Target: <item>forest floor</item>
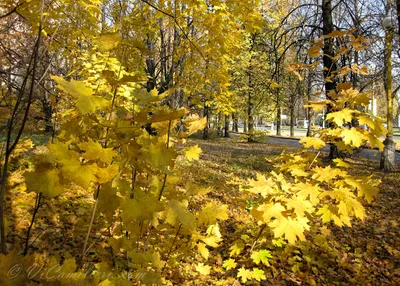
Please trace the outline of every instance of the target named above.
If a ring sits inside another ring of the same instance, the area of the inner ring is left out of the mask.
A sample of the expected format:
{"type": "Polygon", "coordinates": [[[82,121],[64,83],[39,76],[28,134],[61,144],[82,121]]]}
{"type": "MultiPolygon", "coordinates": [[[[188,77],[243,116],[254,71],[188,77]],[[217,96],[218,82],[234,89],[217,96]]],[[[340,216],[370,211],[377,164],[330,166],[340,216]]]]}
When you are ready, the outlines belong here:
{"type": "MultiPolygon", "coordinates": [[[[333,225],[328,226],[328,231],[323,226],[313,234],[308,236],[309,242],[300,243],[296,246],[289,246],[277,247],[272,245],[271,241],[262,241],[263,247],[271,251],[273,257],[270,261],[271,266],[263,269],[266,273],[267,280],[264,285],[400,285],[400,279],[400,210],[400,173],[385,174],[379,170],[379,162],[360,158],[352,159],[348,157],[347,162],[353,165],[350,172],[355,175],[373,175],[382,180],[378,197],[370,204],[364,203],[367,215],[365,221],[353,220],[353,227],[344,227],[340,228],[333,225]],[[326,237],[325,242],[321,237],[318,233],[326,237]]],[[[230,139],[222,138],[208,141],[200,140],[191,140],[190,144],[197,144],[203,151],[199,160],[193,168],[198,168],[201,172],[202,183],[212,186],[215,191],[208,195],[217,199],[228,205],[233,219],[224,224],[221,231],[225,238],[224,245],[229,246],[242,235],[254,233],[255,223],[242,211],[249,206],[249,201],[244,198],[240,192],[228,183],[231,179],[232,175],[243,178],[254,177],[256,172],[264,173],[272,170],[273,166],[265,159],[272,159],[284,149],[295,152],[296,148],[265,143],[245,143],[236,136],[230,139]]],[[[229,250],[223,247],[215,250],[215,257],[229,255],[229,250]]]]}
{"type": "MultiPolygon", "coordinates": [[[[191,259],[182,262],[181,267],[167,269],[164,274],[175,285],[242,285],[237,277],[237,272],[240,267],[250,268],[255,267],[261,268],[265,273],[267,279],[261,282],[248,281],[246,285],[400,285],[400,173],[385,174],[379,170],[378,162],[365,159],[345,159],[353,165],[350,172],[357,175],[374,175],[382,180],[379,196],[370,204],[364,203],[367,215],[365,221],[353,220],[353,227],[337,227],[332,224],[325,227],[317,220],[307,237],[307,241],[292,245],[283,243],[279,246],[272,244],[273,234],[267,230],[263,232],[263,238],[257,241],[256,249],[267,249],[272,254],[268,265],[254,265],[250,258],[250,250],[260,229],[250,216],[247,210],[252,206],[251,197],[239,189],[238,185],[232,182],[232,178],[246,179],[253,178],[257,172],[265,174],[274,168],[266,159],[272,159],[281,153],[284,146],[265,143],[245,143],[240,137],[231,138],[216,138],[207,141],[196,139],[190,139],[187,145],[198,145],[203,151],[200,156],[200,160],[180,167],[183,175],[195,180],[199,185],[212,188],[212,192],[199,201],[198,205],[213,201],[228,205],[229,219],[220,223],[220,230],[223,240],[219,247],[210,250],[210,257],[205,264],[212,267],[209,275],[199,275],[194,269],[191,259]],[[235,269],[225,271],[222,266],[222,262],[230,258],[231,246],[241,240],[245,246],[241,254],[233,257],[239,265],[235,269]]],[[[30,252],[47,253],[66,258],[65,254],[78,257],[87,228],[87,223],[93,204],[92,194],[83,192],[78,194],[72,190],[57,198],[43,200],[32,231],[30,252]]],[[[25,193],[22,173],[16,168],[10,179],[11,188],[7,197],[8,241],[12,245],[19,245],[22,249],[34,203],[34,195],[25,193]]],[[[93,229],[93,244],[88,254],[88,259],[93,259],[93,264],[98,259],[111,261],[109,249],[103,246],[107,236],[107,232],[100,226],[93,229]]],[[[285,147],[287,151],[296,151],[295,147],[285,147]]],[[[19,165],[31,164],[22,160],[19,165]]]]}

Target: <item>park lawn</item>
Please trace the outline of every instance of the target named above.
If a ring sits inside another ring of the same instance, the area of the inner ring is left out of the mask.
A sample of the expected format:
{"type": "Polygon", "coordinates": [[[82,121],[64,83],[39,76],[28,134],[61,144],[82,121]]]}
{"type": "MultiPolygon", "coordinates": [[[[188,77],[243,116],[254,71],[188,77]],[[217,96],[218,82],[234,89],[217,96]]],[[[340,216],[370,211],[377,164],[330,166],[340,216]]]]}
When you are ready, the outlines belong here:
{"type": "MultiPolygon", "coordinates": [[[[264,231],[264,237],[258,241],[256,248],[270,251],[269,265],[260,264],[256,266],[264,271],[266,278],[265,282],[248,281],[246,285],[334,285],[368,285],[387,284],[395,285],[400,282],[400,238],[398,218],[400,214],[400,173],[385,174],[378,170],[378,163],[361,159],[354,160],[345,159],[354,166],[350,171],[357,175],[374,175],[382,180],[380,195],[370,204],[365,203],[367,217],[364,221],[352,220],[353,227],[338,228],[332,224],[324,228],[318,219],[307,237],[308,241],[292,245],[283,244],[279,247],[272,244],[273,234],[268,230],[264,231]]],[[[200,275],[194,268],[198,258],[192,257],[179,261],[178,266],[167,266],[164,275],[176,285],[242,285],[237,277],[238,270],[242,267],[249,268],[255,267],[250,258],[250,248],[258,232],[259,228],[249,214],[248,210],[252,205],[252,196],[241,190],[233,178],[245,180],[254,177],[256,172],[265,173],[273,170],[273,166],[265,159],[272,159],[282,152],[283,146],[257,143],[246,143],[237,138],[216,138],[207,141],[196,139],[190,139],[187,145],[197,145],[203,150],[198,161],[190,162],[178,159],[177,163],[184,177],[192,178],[203,187],[209,187],[213,190],[193,204],[193,210],[202,205],[212,202],[228,205],[229,218],[219,224],[223,241],[215,249],[209,248],[211,254],[205,264],[211,266],[210,275],[200,275]],[[224,260],[230,259],[231,247],[239,240],[245,241],[246,245],[241,254],[233,257],[238,264],[237,268],[226,271],[222,266],[224,260]]],[[[78,257],[83,241],[93,203],[92,194],[81,190],[67,190],[60,197],[43,200],[44,206],[39,210],[32,234],[32,249],[36,252],[45,252],[58,257],[78,257]]],[[[22,173],[24,168],[15,168],[10,180],[10,187],[7,201],[8,243],[22,247],[34,204],[34,195],[25,193],[22,173]]],[[[108,235],[104,220],[101,216],[96,221],[91,240],[93,244],[87,258],[93,265],[99,261],[119,261],[110,252],[106,243],[108,235]]],[[[23,167],[29,160],[22,158],[19,164],[23,167]]],[[[33,153],[43,151],[40,146],[33,153]]],[[[285,151],[296,151],[288,147],[285,151]]]]}

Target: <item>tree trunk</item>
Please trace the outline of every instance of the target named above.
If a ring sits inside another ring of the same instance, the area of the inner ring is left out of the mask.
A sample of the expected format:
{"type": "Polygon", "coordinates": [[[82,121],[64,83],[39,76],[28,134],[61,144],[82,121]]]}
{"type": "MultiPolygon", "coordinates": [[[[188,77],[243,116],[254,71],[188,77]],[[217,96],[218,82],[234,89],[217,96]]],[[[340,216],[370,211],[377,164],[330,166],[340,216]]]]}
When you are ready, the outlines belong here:
{"type": "Polygon", "coordinates": [[[225,126],[224,130],[225,128],[224,132],[224,136],[225,138],[229,138],[229,115],[225,115],[225,124],[224,128],[225,126]]]}
{"type": "MultiPolygon", "coordinates": [[[[337,81],[334,77],[334,73],[337,69],[336,63],[333,60],[335,53],[334,44],[335,46],[334,38],[326,38],[324,41],[323,52],[324,76],[326,97],[328,100],[332,100],[329,94],[332,90],[336,90],[337,81]]],[[[325,36],[333,32],[334,28],[332,17],[332,0],[323,0],[322,5],[323,29],[323,35],[325,36]]],[[[329,157],[331,160],[338,157],[338,150],[337,145],[331,144],[329,157]]],[[[333,111],[333,107],[330,103],[327,106],[327,115],[333,111]]],[[[332,125],[329,126],[332,127],[332,125]]]]}
{"type": "Polygon", "coordinates": [[[295,119],[294,110],[295,112],[295,106],[292,104],[290,107],[290,137],[294,137],[294,133],[295,119]]]}
{"type": "MultiPolygon", "coordinates": [[[[393,29],[390,27],[385,29],[385,88],[387,103],[387,134],[386,138],[384,142],[385,147],[381,157],[380,167],[386,172],[391,172],[395,171],[396,167],[395,162],[396,144],[393,140],[393,107],[392,84],[392,55],[393,29]]],[[[390,4],[390,0],[388,0],[388,7],[390,4]]]]}
{"type": "MultiPolygon", "coordinates": [[[[276,127],[276,134],[277,136],[281,136],[281,109],[280,102],[281,101],[277,101],[277,110],[276,127]]],[[[279,100],[279,98],[277,99],[279,100]]]]}
{"type": "Polygon", "coordinates": [[[244,128],[243,132],[246,133],[247,133],[247,120],[244,120],[243,128],[244,128]]]}
{"type": "Polygon", "coordinates": [[[204,106],[204,117],[206,117],[206,123],[205,127],[203,131],[203,140],[208,140],[209,138],[209,108],[205,103],[204,106]]]}
{"type": "Polygon", "coordinates": [[[217,135],[221,136],[223,135],[222,132],[223,134],[222,127],[222,112],[219,112],[217,118],[217,135]]]}
{"type": "Polygon", "coordinates": [[[248,73],[248,82],[249,86],[248,97],[248,108],[247,112],[248,118],[248,142],[253,142],[254,126],[253,109],[252,94],[251,90],[252,84],[251,75],[252,74],[248,73]]]}
{"type": "MultiPolygon", "coordinates": [[[[308,121],[306,137],[310,137],[312,132],[311,128],[312,112],[312,108],[306,108],[306,118],[308,121]]],[[[312,83],[312,78],[310,73],[308,74],[307,89],[307,100],[310,101],[311,101],[312,83]]],[[[309,62],[311,65],[311,58],[309,62]]]]}
{"type": "Polygon", "coordinates": [[[42,100],[43,111],[44,115],[45,127],[45,132],[53,133],[53,111],[52,106],[48,98],[48,96],[47,91],[44,91],[44,96],[42,100]]]}

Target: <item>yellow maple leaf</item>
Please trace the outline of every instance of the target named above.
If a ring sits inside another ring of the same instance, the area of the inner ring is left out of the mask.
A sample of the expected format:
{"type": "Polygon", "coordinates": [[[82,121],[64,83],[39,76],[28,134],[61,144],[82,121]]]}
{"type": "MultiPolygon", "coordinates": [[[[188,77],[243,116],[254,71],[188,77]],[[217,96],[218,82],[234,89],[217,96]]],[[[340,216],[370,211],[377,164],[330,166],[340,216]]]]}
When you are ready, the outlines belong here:
{"type": "Polygon", "coordinates": [[[110,165],[105,168],[98,168],[96,175],[100,184],[103,184],[112,180],[117,177],[119,169],[119,166],[117,165],[110,165]]]}
{"type": "Polygon", "coordinates": [[[348,173],[337,168],[332,168],[329,166],[326,167],[317,167],[313,169],[314,174],[313,174],[312,178],[320,182],[329,182],[338,177],[346,177],[348,173]]]}
{"type": "Polygon", "coordinates": [[[290,217],[287,218],[282,216],[279,220],[278,218],[268,225],[273,228],[275,238],[284,237],[288,242],[292,244],[296,242],[297,238],[302,241],[305,241],[304,231],[310,229],[310,226],[308,224],[308,219],[305,217],[298,217],[294,219],[290,217]]]}
{"type": "Polygon", "coordinates": [[[202,257],[207,260],[209,256],[209,250],[207,248],[206,244],[205,244],[201,242],[200,241],[197,245],[197,250],[202,257]]]}
{"type": "Polygon", "coordinates": [[[310,201],[313,205],[317,205],[319,202],[320,201],[319,196],[321,194],[321,190],[319,186],[307,183],[304,183],[300,182],[295,185],[295,188],[300,191],[298,191],[297,195],[304,198],[305,199],[309,198],[310,201]]]}
{"type": "Polygon", "coordinates": [[[273,217],[274,218],[277,219],[282,217],[282,212],[286,210],[285,206],[284,208],[281,203],[267,203],[261,205],[256,208],[253,208],[252,213],[253,216],[260,221],[267,223],[269,223],[273,217]]]}
{"type": "Polygon", "coordinates": [[[61,171],[64,178],[68,179],[74,182],[80,186],[85,189],[89,188],[91,182],[96,182],[97,180],[95,175],[98,171],[98,167],[96,163],[88,165],[82,165],[77,158],[73,157],[69,159],[64,159],[60,161],[62,165],[61,171]]]}
{"type": "Polygon", "coordinates": [[[103,52],[106,52],[115,49],[118,45],[119,43],[122,39],[121,35],[117,32],[110,32],[106,33],[103,33],[94,41],[99,47],[103,52]]]}
{"type": "Polygon", "coordinates": [[[336,89],[340,91],[344,90],[347,90],[352,88],[352,83],[339,83],[336,88],[338,88],[336,89]]]}
{"type": "Polygon", "coordinates": [[[248,279],[249,280],[253,278],[253,274],[251,270],[247,269],[246,269],[243,267],[239,269],[237,276],[237,277],[242,279],[240,280],[244,283],[246,283],[248,279]]]}
{"type": "Polygon", "coordinates": [[[370,203],[371,203],[373,199],[377,194],[379,192],[379,188],[377,186],[382,182],[378,179],[374,179],[371,177],[350,177],[345,179],[345,182],[349,185],[353,187],[358,191],[358,195],[360,196],[364,196],[366,200],[370,203]]]}
{"type": "Polygon", "coordinates": [[[76,104],[76,106],[80,113],[84,115],[89,113],[94,112],[99,109],[101,110],[107,107],[109,103],[109,101],[103,98],[104,97],[89,95],[91,96],[82,95],[78,97],[76,104]]]}
{"type": "Polygon", "coordinates": [[[59,182],[59,171],[55,169],[51,170],[36,172],[31,172],[25,173],[25,182],[27,186],[27,190],[28,192],[32,191],[37,193],[41,193],[48,197],[54,197],[60,194],[63,190],[63,189],[59,182]]]}
{"type": "Polygon", "coordinates": [[[341,131],[341,135],[343,142],[347,145],[353,146],[356,147],[360,147],[362,144],[364,137],[363,133],[362,133],[355,128],[353,127],[350,129],[344,129],[341,131]]]}
{"type": "Polygon", "coordinates": [[[197,264],[195,268],[197,272],[198,272],[202,275],[209,275],[210,273],[211,267],[207,265],[204,265],[204,263],[201,263],[197,264]]]}
{"type": "Polygon", "coordinates": [[[81,155],[86,159],[89,160],[96,160],[98,159],[105,163],[110,164],[113,158],[118,153],[111,148],[103,148],[100,143],[92,141],[90,138],[88,142],[79,143],[78,146],[81,150],[85,151],[85,153],[81,155]]]}
{"type": "Polygon", "coordinates": [[[341,110],[336,112],[329,113],[326,118],[328,121],[333,122],[339,127],[346,123],[348,123],[352,121],[353,117],[353,113],[355,113],[355,111],[347,108],[345,108],[341,110]]]}
{"type": "Polygon", "coordinates": [[[210,202],[205,205],[202,209],[198,216],[199,225],[200,224],[202,224],[213,225],[217,223],[217,220],[224,220],[228,219],[228,212],[227,214],[228,206],[226,205],[220,205],[215,202],[210,202]]]}
{"type": "Polygon", "coordinates": [[[191,135],[200,130],[204,129],[207,123],[207,118],[205,117],[201,118],[196,114],[192,114],[183,120],[184,125],[185,123],[186,129],[189,131],[183,132],[183,131],[178,134],[179,139],[180,138],[185,138],[191,135]]]}
{"type": "Polygon", "coordinates": [[[341,159],[338,158],[333,160],[336,164],[338,167],[349,168],[350,168],[350,165],[342,160],[342,159],[341,159]]]}
{"type": "Polygon", "coordinates": [[[136,89],[133,94],[136,100],[136,104],[147,104],[159,101],[163,99],[166,95],[165,94],[159,95],[157,89],[154,89],[149,92],[147,90],[143,89],[136,89]]]}
{"type": "Polygon", "coordinates": [[[306,212],[310,214],[314,211],[314,208],[311,202],[307,200],[305,200],[303,196],[299,195],[300,196],[293,196],[290,198],[285,199],[286,203],[286,207],[288,210],[293,209],[296,214],[300,217],[304,216],[306,212]]]}
{"type": "Polygon", "coordinates": [[[200,156],[200,154],[202,151],[202,149],[197,146],[199,145],[194,145],[196,146],[192,146],[185,149],[184,151],[185,157],[189,160],[187,161],[199,160],[200,156]]]}
{"type": "Polygon", "coordinates": [[[88,96],[92,95],[93,92],[91,88],[87,87],[85,83],[81,81],[77,81],[72,79],[71,81],[67,81],[63,78],[58,76],[51,76],[51,79],[55,81],[57,84],[57,88],[72,96],[76,98],[80,96],[88,96]]]}
{"type": "Polygon", "coordinates": [[[304,148],[309,148],[313,147],[315,149],[320,149],[325,146],[326,146],[326,144],[322,139],[314,137],[304,137],[299,141],[302,145],[303,143],[304,148]]]}
{"type": "Polygon", "coordinates": [[[85,83],[81,81],[72,80],[68,82],[61,77],[56,76],[52,76],[52,79],[56,81],[58,85],[57,86],[59,89],[74,97],[77,100],[76,105],[77,109],[79,110],[81,114],[87,114],[93,112],[97,109],[101,109],[105,108],[108,104],[108,100],[107,100],[102,97],[93,95],[93,91],[91,88],[87,87],[85,83]]]}

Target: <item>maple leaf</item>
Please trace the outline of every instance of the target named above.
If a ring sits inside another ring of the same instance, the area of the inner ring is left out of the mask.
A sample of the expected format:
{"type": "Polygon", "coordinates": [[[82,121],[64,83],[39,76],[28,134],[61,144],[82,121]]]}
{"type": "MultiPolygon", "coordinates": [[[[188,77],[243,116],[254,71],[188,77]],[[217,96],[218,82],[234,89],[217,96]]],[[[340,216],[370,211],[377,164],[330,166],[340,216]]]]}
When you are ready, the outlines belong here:
{"type": "Polygon", "coordinates": [[[243,250],[245,246],[243,242],[239,240],[236,240],[233,245],[229,248],[230,250],[230,257],[239,255],[243,250]]]}
{"type": "Polygon", "coordinates": [[[332,168],[329,166],[327,167],[317,167],[313,169],[314,174],[313,174],[312,178],[315,179],[320,182],[329,182],[339,176],[341,177],[345,177],[347,176],[347,172],[341,170],[336,168],[332,168]]]}
{"type": "Polygon", "coordinates": [[[154,88],[154,89],[149,92],[147,90],[143,89],[136,89],[133,94],[133,95],[136,99],[136,104],[147,104],[162,100],[166,95],[167,94],[161,95],[159,95],[157,89],[154,88]]]}
{"type": "Polygon", "coordinates": [[[321,111],[329,104],[333,104],[333,102],[329,100],[324,100],[326,101],[313,102],[309,102],[305,105],[303,106],[306,108],[311,108],[315,111],[321,111]]]}
{"type": "Polygon", "coordinates": [[[166,222],[172,225],[176,225],[176,221],[179,221],[184,229],[190,232],[194,230],[195,226],[195,219],[193,215],[187,209],[188,205],[188,201],[184,201],[180,202],[176,200],[171,200],[168,204],[168,208],[166,222]]]}
{"type": "Polygon", "coordinates": [[[252,215],[260,221],[266,222],[267,223],[273,218],[278,218],[282,217],[282,212],[287,210],[285,209],[287,208],[283,207],[280,203],[266,203],[268,204],[263,204],[257,207],[258,208],[253,208],[254,212],[252,212],[252,215]]]}
{"type": "Polygon", "coordinates": [[[317,150],[322,148],[322,147],[326,146],[326,144],[322,139],[314,137],[304,137],[298,142],[302,144],[303,144],[304,148],[310,148],[312,147],[317,150]]]}
{"type": "Polygon", "coordinates": [[[253,278],[252,271],[249,270],[244,268],[245,267],[243,267],[239,269],[237,276],[237,277],[242,279],[240,280],[244,283],[246,283],[248,279],[249,280],[253,278]]]}
{"type": "Polygon", "coordinates": [[[360,147],[362,144],[364,137],[363,133],[359,132],[356,128],[352,127],[351,129],[346,129],[342,130],[341,135],[343,141],[346,145],[350,145],[356,147],[360,147]]]}
{"type": "Polygon", "coordinates": [[[308,219],[305,217],[297,217],[295,220],[290,217],[287,218],[282,216],[282,217],[276,220],[269,224],[273,229],[274,234],[275,238],[282,237],[288,240],[289,243],[292,244],[296,242],[297,238],[303,241],[305,240],[304,231],[310,229],[310,226],[308,224],[308,219]]]}
{"type": "Polygon", "coordinates": [[[309,198],[310,202],[314,205],[316,205],[319,203],[320,199],[318,198],[321,193],[320,187],[318,185],[314,185],[307,183],[299,183],[295,185],[295,188],[299,190],[300,191],[296,194],[300,197],[302,197],[305,199],[309,198]]]}
{"type": "Polygon", "coordinates": [[[198,218],[199,224],[209,224],[213,225],[217,223],[218,220],[224,220],[228,219],[228,215],[227,211],[228,207],[227,205],[220,205],[214,202],[210,202],[202,208],[201,212],[199,213],[198,218]]]}
{"type": "Polygon", "coordinates": [[[264,197],[266,197],[271,194],[276,193],[278,192],[276,183],[270,178],[266,179],[266,177],[261,174],[257,173],[256,176],[256,180],[250,179],[248,182],[248,186],[245,188],[249,188],[249,192],[253,193],[260,194],[264,197]]]}
{"type": "Polygon", "coordinates": [[[106,52],[115,49],[118,45],[119,43],[122,39],[121,35],[117,32],[106,32],[108,33],[103,33],[96,39],[94,41],[99,47],[103,52],[106,52]]]}
{"type": "Polygon", "coordinates": [[[51,76],[51,79],[55,81],[57,84],[57,88],[74,97],[84,96],[88,96],[92,95],[93,92],[91,88],[87,87],[85,83],[81,81],[72,80],[68,82],[64,78],[57,76],[51,76]]]}
{"type": "Polygon", "coordinates": [[[95,160],[99,159],[103,162],[109,164],[111,163],[113,158],[117,155],[117,152],[111,148],[104,148],[97,142],[92,141],[90,138],[88,142],[79,143],[78,146],[81,150],[85,151],[85,153],[81,155],[86,159],[89,160],[95,160]]]}
{"type": "Polygon", "coordinates": [[[109,102],[109,101],[103,98],[104,97],[89,95],[91,96],[81,95],[77,98],[76,106],[79,111],[83,115],[93,112],[94,112],[98,109],[103,109],[108,106],[109,102]]]}
{"type": "Polygon", "coordinates": [[[255,279],[257,281],[265,280],[266,278],[265,274],[263,270],[257,268],[253,268],[252,274],[251,274],[253,279],[255,279]]]}
{"type": "Polygon", "coordinates": [[[197,249],[199,253],[200,253],[203,258],[207,260],[209,256],[209,251],[206,246],[206,244],[199,242],[197,245],[197,249]]]}
{"type": "Polygon", "coordinates": [[[228,271],[232,269],[236,268],[237,264],[234,259],[230,258],[230,259],[225,260],[222,266],[224,268],[228,271]]]}
{"type": "Polygon", "coordinates": [[[154,214],[163,210],[163,206],[155,196],[150,193],[146,193],[138,189],[134,192],[134,198],[132,199],[128,198],[124,198],[120,206],[122,211],[121,217],[126,224],[136,219],[141,219],[145,220],[146,219],[150,220],[153,218],[154,214]]]}
{"type": "Polygon", "coordinates": [[[196,146],[192,146],[185,149],[184,151],[185,157],[189,160],[187,161],[199,160],[200,153],[202,152],[202,149],[197,146],[199,145],[194,145],[196,146]]]}
{"type": "Polygon", "coordinates": [[[308,55],[312,58],[315,58],[319,56],[321,50],[319,46],[315,45],[312,46],[312,47],[307,50],[308,55]]]}
{"type": "Polygon", "coordinates": [[[251,255],[252,260],[258,265],[261,262],[267,266],[270,266],[269,261],[270,258],[272,258],[270,251],[263,249],[258,251],[253,251],[253,253],[251,255]]]}
{"type": "Polygon", "coordinates": [[[202,238],[201,239],[206,245],[211,247],[216,248],[220,245],[217,244],[219,243],[223,240],[219,237],[214,236],[211,236],[202,238]]]}
{"type": "Polygon", "coordinates": [[[96,182],[97,180],[95,175],[98,171],[98,167],[96,163],[87,165],[82,165],[78,159],[72,157],[69,159],[64,159],[59,161],[63,165],[61,169],[63,177],[73,181],[80,186],[85,189],[89,188],[91,182],[96,182]]]}
{"type": "Polygon", "coordinates": [[[143,151],[146,155],[146,160],[149,164],[155,168],[159,169],[165,173],[169,173],[168,168],[169,167],[173,168],[177,154],[177,151],[173,148],[166,148],[166,146],[164,142],[161,141],[156,144],[151,143],[148,149],[148,151],[143,151]]]}
{"type": "Polygon", "coordinates": [[[374,197],[378,194],[379,190],[378,186],[380,182],[380,180],[375,180],[371,177],[350,177],[345,179],[345,182],[349,185],[355,188],[358,192],[358,196],[364,196],[366,200],[370,203],[373,201],[374,197]]]}
{"type": "Polygon", "coordinates": [[[147,121],[151,123],[161,122],[166,121],[170,121],[182,118],[186,113],[187,112],[186,109],[182,108],[171,112],[170,110],[166,110],[164,109],[160,110],[149,118],[147,121]]]}
{"type": "Polygon", "coordinates": [[[56,86],[63,91],[77,99],[76,108],[84,115],[93,112],[97,109],[101,109],[107,106],[109,102],[105,99],[101,97],[93,95],[93,90],[87,86],[84,82],[72,80],[69,82],[60,77],[56,76],[52,76],[52,79],[56,81],[58,85],[56,86]]]}
{"type": "Polygon", "coordinates": [[[355,111],[347,108],[345,108],[341,110],[336,112],[329,113],[326,118],[328,121],[333,122],[339,127],[346,123],[348,123],[352,121],[353,117],[353,113],[355,113],[355,111]]]}
{"type": "Polygon", "coordinates": [[[349,168],[350,168],[350,165],[342,160],[342,159],[341,159],[338,158],[333,160],[336,164],[338,167],[349,168]]]}
{"type": "Polygon", "coordinates": [[[332,220],[339,226],[343,225],[342,224],[342,223],[338,216],[337,217],[337,212],[335,207],[325,204],[323,207],[319,208],[318,212],[315,213],[318,215],[320,215],[323,223],[328,223],[332,220]]]}
{"type": "Polygon", "coordinates": [[[351,84],[353,83],[338,83],[336,88],[340,91],[345,90],[351,89],[353,85],[351,84]]]}
{"type": "Polygon", "coordinates": [[[55,169],[46,171],[38,172],[31,172],[25,173],[25,182],[27,186],[27,190],[28,192],[32,191],[38,193],[38,194],[42,193],[44,195],[48,197],[54,197],[62,193],[63,189],[59,182],[59,171],[55,169]]]}
{"type": "Polygon", "coordinates": [[[210,273],[211,267],[207,265],[204,265],[204,263],[201,263],[197,264],[195,268],[197,272],[198,271],[201,275],[209,275],[210,273]]]}
{"type": "Polygon", "coordinates": [[[286,208],[289,209],[293,209],[295,213],[299,216],[304,216],[305,212],[309,213],[311,214],[314,210],[314,208],[311,202],[307,200],[305,200],[303,196],[292,196],[291,198],[285,199],[286,203],[286,208]]]}
{"type": "Polygon", "coordinates": [[[178,135],[179,138],[185,138],[191,135],[200,130],[203,130],[205,127],[207,123],[207,118],[205,117],[201,118],[196,114],[192,114],[183,120],[183,122],[188,130],[189,131],[185,132],[181,131],[178,135]]]}
{"type": "Polygon", "coordinates": [[[116,178],[118,174],[119,168],[119,166],[117,165],[110,165],[105,168],[98,168],[97,172],[96,173],[96,177],[98,178],[98,182],[101,184],[103,184],[112,180],[116,178]]]}

